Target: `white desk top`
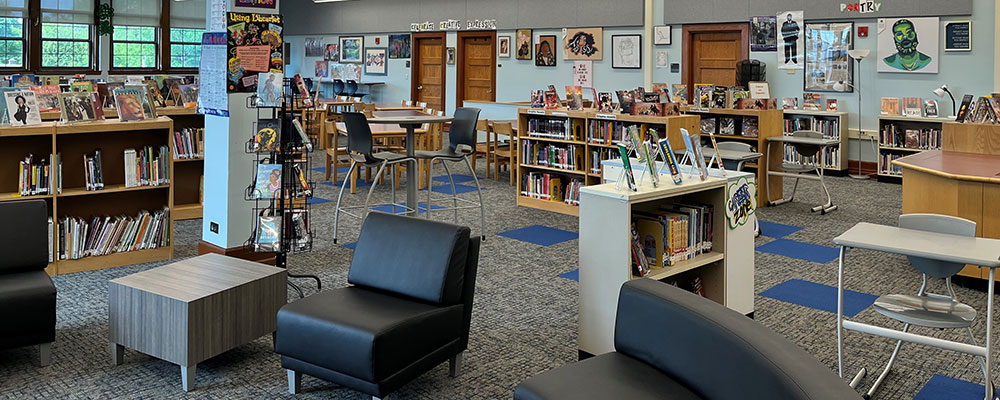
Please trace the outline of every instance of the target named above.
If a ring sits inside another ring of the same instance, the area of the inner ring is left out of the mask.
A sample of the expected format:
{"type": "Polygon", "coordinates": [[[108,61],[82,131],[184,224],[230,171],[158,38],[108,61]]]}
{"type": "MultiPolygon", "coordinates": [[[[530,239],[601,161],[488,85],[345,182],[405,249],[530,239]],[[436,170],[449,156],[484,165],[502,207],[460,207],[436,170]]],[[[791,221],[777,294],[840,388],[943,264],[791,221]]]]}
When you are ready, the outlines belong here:
{"type": "Polygon", "coordinates": [[[944,234],[861,222],[834,239],[837,245],[926,258],[949,262],[955,262],[993,268],[1000,267],[1000,240],[944,234]]]}
{"type": "Polygon", "coordinates": [[[766,141],[773,142],[781,142],[791,144],[802,144],[824,146],[838,145],[840,141],[835,139],[813,138],[790,136],[781,136],[768,137],[766,141]]]}

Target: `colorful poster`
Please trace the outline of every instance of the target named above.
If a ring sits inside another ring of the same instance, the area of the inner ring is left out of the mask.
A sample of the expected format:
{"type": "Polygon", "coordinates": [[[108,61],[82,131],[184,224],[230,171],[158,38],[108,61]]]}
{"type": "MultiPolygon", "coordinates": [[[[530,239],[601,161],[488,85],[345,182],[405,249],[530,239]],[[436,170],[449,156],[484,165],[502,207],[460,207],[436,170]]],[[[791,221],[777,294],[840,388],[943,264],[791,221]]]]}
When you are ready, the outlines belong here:
{"type": "Polygon", "coordinates": [[[270,58],[270,48],[266,45],[259,45],[255,46],[240,46],[236,48],[236,56],[240,59],[242,67],[247,71],[266,72],[269,70],[270,58]]]}
{"type": "Polygon", "coordinates": [[[804,32],[803,11],[788,11],[779,13],[777,15],[778,26],[780,27],[780,39],[778,40],[779,54],[777,55],[779,63],[778,68],[788,70],[803,69],[804,57],[804,32]]]}
{"type": "Polygon", "coordinates": [[[227,41],[226,34],[221,32],[209,32],[202,35],[201,58],[198,101],[198,114],[213,115],[228,117],[227,72],[227,41]]]}
{"type": "Polygon", "coordinates": [[[227,92],[256,92],[257,73],[262,72],[282,73],[284,65],[283,58],[283,40],[281,32],[283,24],[281,15],[229,12],[227,23],[227,55],[228,59],[225,64],[227,69],[227,92]]]}
{"type": "Polygon", "coordinates": [[[248,7],[253,8],[272,9],[276,9],[277,5],[277,0],[235,0],[233,4],[237,7],[248,7]]]}
{"type": "Polygon", "coordinates": [[[777,31],[776,18],[773,16],[756,16],[751,18],[751,51],[762,51],[772,52],[777,50],[776,29],[777,31]]]}
{"type": "Polygon", "coordinates": [[[876,63],[878,72],[920,73],[938,73],[939,27],[939,17],[923,17],[921,18],[880,18],[877,22],[878,35],[877,40],[877,56],[876,63]]]}

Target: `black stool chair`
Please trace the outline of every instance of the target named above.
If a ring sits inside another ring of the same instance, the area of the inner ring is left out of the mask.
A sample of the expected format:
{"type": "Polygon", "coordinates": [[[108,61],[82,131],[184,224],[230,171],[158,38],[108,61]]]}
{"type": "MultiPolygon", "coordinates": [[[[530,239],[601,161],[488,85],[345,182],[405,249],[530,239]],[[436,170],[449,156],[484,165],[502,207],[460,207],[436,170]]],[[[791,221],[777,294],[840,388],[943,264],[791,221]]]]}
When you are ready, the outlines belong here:
{"type": "Polygon", "coordinates": [[[346,90],[344,81],[340,79],[335,79],[333,82],[333,86],[334,94],[337,96],[345,96],[346,94],[346,90]]]}

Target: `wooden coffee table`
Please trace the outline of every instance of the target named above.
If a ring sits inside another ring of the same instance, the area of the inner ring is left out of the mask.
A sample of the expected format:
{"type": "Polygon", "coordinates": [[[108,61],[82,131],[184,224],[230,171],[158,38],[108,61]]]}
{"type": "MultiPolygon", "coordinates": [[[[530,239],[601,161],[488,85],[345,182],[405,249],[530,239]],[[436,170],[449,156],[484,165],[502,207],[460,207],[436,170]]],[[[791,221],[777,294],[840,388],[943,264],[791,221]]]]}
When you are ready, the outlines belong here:
{"type": "Polygon", "coordinates": [[[195,387],[195,370],[198,363],[247,343],[276,330],[276,313],[287,301],[286,270],[263,264],[215,254],[207,254],[109,281],[109,314],[111,353],[114,365],[122,364],[125,347],[180,365],[183,390],[188,391],[195,387]]]}

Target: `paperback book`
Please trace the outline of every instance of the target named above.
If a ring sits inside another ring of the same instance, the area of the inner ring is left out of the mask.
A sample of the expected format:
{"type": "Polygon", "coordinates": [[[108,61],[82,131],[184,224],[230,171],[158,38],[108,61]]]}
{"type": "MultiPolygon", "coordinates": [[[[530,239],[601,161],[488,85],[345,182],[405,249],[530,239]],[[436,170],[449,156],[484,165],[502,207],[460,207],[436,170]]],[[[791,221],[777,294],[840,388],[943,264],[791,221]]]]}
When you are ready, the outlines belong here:
{"type": "Polygon", "coordinates": [[[678,185],[682,183],[682,177],[679,171],[677,160],[668,138],[663,138],[658,141],[658,145],[660,146],[660,152],[670,172],[673,182],[678,185]]]}
{"type": "Polygon", "coordinates": [[[687,89],[687,85],[681,84],[671,84],[671,92],[674,102],[686,104],[688,103],[687,89]]]}
{"type": "Polygon", "coordinates": [[[938,117],[939,113],[938,108],[938,104],[936,100],[926,100],[924,104],[924,108],[923,112],[926,117],[938,117]]]}
{"type": "Polygon", "coordinates": [[[299,139],[301,143],[300,148],[305,148],[305,150],[310,152],[313,150],[313,146],[304,129],[299,118],[295,118],[292,123],[299,135],[299,139]]]}
{"type": "Polygon", "coordinates": [[[41,118],[34,92],[27,90],[4,92],[6,106],[9,114],[9,122],[11,126],[18,126],[37,125],[41,124],[41,118]]]}
{"type": "Polygon", "coordinates": [[[568,105],[568,109],[576,111],[583,110],[583,103],[582,86],[565,86],[566,96],[568,105]]]}
{"type": "Polygon", "coordinates": [[[29,89],[34,92],[38,106],[40,112],[57,111],[59,110],[59,104],[58,95],[61,91],[58,85],[45,85],[41,86],[33,86],[29,89]]]}
{"type": "Polygon", "coordinates": [[[255,152],[270,152],[280,150],[279,146],[281,130],[281,123],[280,119],[262,119],[258,121],[256,134],[255,134],[251,150],[255,152]]]}
{"type": "MultiPolygon", "coordinates": [[[[304,80],[300,74],[295,74],[293,77],[293,81],[295,86],[298,91],[301,98],[302,104],[305,108],[313,107],[311,95],[306,85],[304,80]]],[[[179,93],[177,98],[180,98],[179,93]]]]}
{"type": "Polygon", "coordinates": [[[127,84],[123,87],[126,89],[133,89],[141,105],[143,114],[146,119],[154,119],[157,115],[153,103],[151,102],[149,93],[146,85],[135,85],[127,84]]]}
{"type": "Polygon", "coordinates": [[[708,84],[695,84],[695,98],[697,101],[696,105],[701,108],[708,108],[712,107],[712,94],[714,89],[714,85],[708,84]]]}
{"type": "Polygon", "coordinates": [[[722,86],[714,86],[711,97],[711,108],[728,108],[728,101],[729,92],[726,87],[722,86]]]}
{"type": "Polygon", "coordinates": [[[835,112],[839,111],[838,110],[838,103],[837,99],[827,99],[826,104],[827,104],[826,109],[826,111],[835,112]]]}
{"type": "Polygon", "coordinates": [[[970,94],[964,94],[961,104],[958,109],[956,118],[956,122],[964,122],[969,114],[969,108],[973,102],[974,96],[970,94]]]}
{"type": "Polygon", "coordinates": [[[782,108],[786,110],[793,110],[798,109],[798,98],[794,97],[784,97],[786,98],[782,98],[782,108]]]}
{"type": "Polygon", "coordinates": [[[531,108],[543,108],[545,105],[545,98],[544,91],[540,90],[532,90],[531,95],[531,108]]]}
{"type": "Polygon", "coordinates": [[[257,77],[256,104],[259,107],[279,107],[283,96],[283,79],[282,74],[276,73],[258,73],[257,77]]]}
{"type": "Polygon", "coordinates": [[[823,109],[821,104],[822,100],[820,93],[812,93],[808,92],[803,94],[803,110],[811,110],[818,111],[823,109]]]}
{"type": "Polygon", "coordinates": [[[273,199],[278,197],[281,193],[282,164],[269,164],[263,163],[257,165],[257,170],[253,193],[253,199],[273,199]]]}
{"type": "Polygon", "coordinates": [[[258,215],[257,226],[254,243],[254,250],[260,252],[276,252],[281,250],[281,218],[274,216],[258,215]]]}
{"type": "Polygon", "coordinates": [[[555,109],[559,107],[560,102],[558,96],[554,90],[546,90],[545,93],[545,109],[555,109]]]}
{"type": "Polygon", "coordinates": [[[910,117],[922,117],[922,99],[918,97],[903,97],[903,115],[910,117]]]}
{"type": "Polygon", "coordinates": [[[900,107],[899,98],[895,98],[883,97],[881,100],[881,107],[880,111],[881,115],[887,115],[896,116],[900,115],[900,107]]]}
{"type": "Polygon", "coordinates": [[[140,94],[138,89],[126,88],[116,90],[115,99],[119,120],[123,122],[141,120],[145,120],[145,113],[143,112],[141,100],[139,98],[140,94]]]}
{"type": "Polygon", "coordinates": [[[599,92],[598,95],[599,112],[606,113],[610,113],[614,111],[613,100],[610,92],[599,92]]]}
{"type": "Polygon", "coordinates": [[[628,155],[628,151],[624,145],[618,144],[617,147],[621,157],[623,165],[623,171],[625,175],[625,179],[629,189],[634,192],[638,190],[635,179],[629,159],[628,155]]]}
{"type": "Polygon", "coordinates": [[[180,85],[179,87],[181,103],[185,108],[196,108],[198,100],[198,85],[188,84],[190,85],[180,85]]]}

